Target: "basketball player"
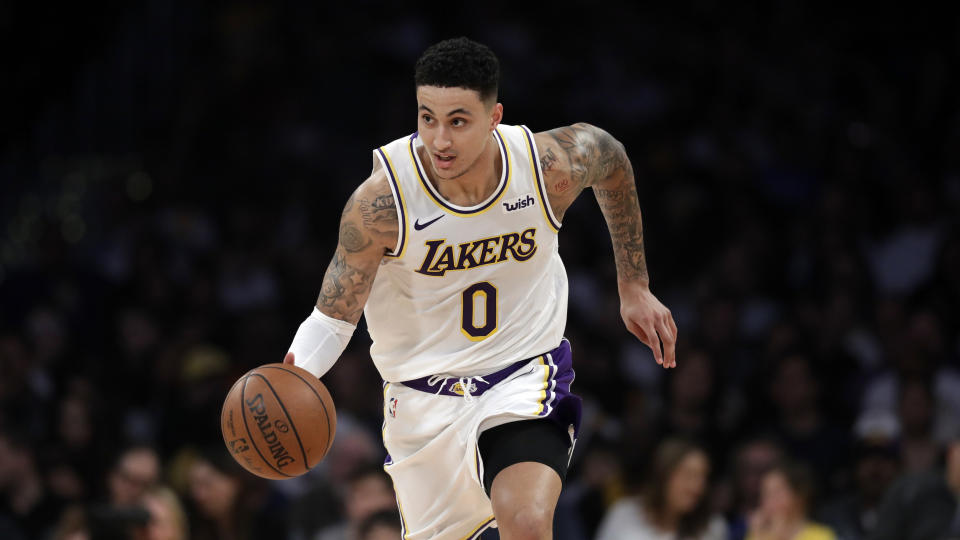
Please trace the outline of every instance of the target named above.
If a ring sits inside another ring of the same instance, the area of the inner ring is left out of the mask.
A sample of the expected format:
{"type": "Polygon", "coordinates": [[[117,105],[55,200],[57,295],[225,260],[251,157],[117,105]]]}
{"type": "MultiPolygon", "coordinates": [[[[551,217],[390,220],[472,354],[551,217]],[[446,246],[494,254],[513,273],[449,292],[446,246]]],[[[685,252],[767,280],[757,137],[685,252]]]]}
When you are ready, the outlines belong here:
{"type": "Polygon", "coordinates": [[[567,282],[556,239],[566,210],[585,188],[592,188],[609,227],[616,262],[622,317],[629,331],[651,348],[658,364],[673,368],[676,327],[669,311],[650,291],[644,252],[641,219],[632,167],[622,145],[602,129],[583,123],[535,134],[525,127],[501,124],[503,105],[497,102],[499,65],[495,55],[484,45],[462,38],[440,42],[426,50],[415,65],[418,131],[374,150],[373,171],[348,200],[341,216],[338,246],[325,275],[315,310],[301,325],[285,359],[321,377],[342,353],[363,313],[372,339],[371,356],[384,381],[384,441],[401,517],[403,539],[475,539],[488,527],[497,526],[503,539],[551,538],[553,515],[580,422],[580,399],[569,392],[573,376],[570,345],[563,337],[567,307],[567,282]]]}

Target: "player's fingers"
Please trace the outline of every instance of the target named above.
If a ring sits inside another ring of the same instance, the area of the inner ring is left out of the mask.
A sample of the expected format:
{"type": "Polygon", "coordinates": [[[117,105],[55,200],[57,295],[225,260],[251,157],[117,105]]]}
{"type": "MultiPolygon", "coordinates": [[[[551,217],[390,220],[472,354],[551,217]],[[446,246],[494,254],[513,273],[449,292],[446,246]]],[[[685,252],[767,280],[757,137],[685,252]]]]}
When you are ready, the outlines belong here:
{"type": "Polygon", "coordinates": [[[653,349],[653,344],[648,334],[640,325],[629,319],[625,319],[626,325],[628,330],[643,343],[652,349],[653,349]]]}
{"type": "Polygon", "coordinates": [[[643,343],[647,343],[647,339],[646,336],[637,324],[632,321],[628,319],[624,319],[627,330],[636,337],[643,343]]]}
{"type": "Polygon", "coordinates": [[[675,354],[675,349],[676,339],[673,331],[665,320],[659,319],[657,326],[657,331],[663,343],[664,355],[664,368],[676,367],[675,354]]]}
{"type": "Polygon", "coordinates": [[[293,365],[294,363],[294,354],[293,352],[289,352],[285,355],[283,363],[286,364],[293,365]]]}
{"type": "Polygon", "coordinates": [[[664,365],[664,360],[662,352],[660,337],[658,335],[654,324],[650,321],[641,326],[638,324],[638,327],[648,339],[642,340],[651,350],[658,365],[664,365]]]}

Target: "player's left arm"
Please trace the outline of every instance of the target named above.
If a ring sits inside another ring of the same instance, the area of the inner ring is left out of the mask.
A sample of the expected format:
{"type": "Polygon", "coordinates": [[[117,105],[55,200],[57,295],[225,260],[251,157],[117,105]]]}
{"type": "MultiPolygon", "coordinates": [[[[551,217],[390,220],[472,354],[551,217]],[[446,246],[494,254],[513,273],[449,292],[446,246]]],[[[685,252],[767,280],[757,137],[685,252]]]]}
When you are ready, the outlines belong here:
{"type": "Polygon", "coordinates": [[[675,367],[675,349],[677,330],[672,314],[651,292],[644,247],[642,222],[633,170],[623,145],[607,132],[589,124],[579,123],[535,135],[549,203],[555,216],[561,221],[565,212],[584,189],[591,187],[609,228],[616,264],[622,317],[629,331],[650,347],[658,363],[666,368],[675,367]]]}

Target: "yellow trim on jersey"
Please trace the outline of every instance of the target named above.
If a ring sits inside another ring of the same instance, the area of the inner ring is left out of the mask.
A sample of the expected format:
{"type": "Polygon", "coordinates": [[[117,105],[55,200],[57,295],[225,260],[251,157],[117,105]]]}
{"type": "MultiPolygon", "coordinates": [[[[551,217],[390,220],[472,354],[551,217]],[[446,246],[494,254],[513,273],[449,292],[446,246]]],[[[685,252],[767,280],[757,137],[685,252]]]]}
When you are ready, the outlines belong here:
{"type": "Polygon", "coordinates": [[[410,215],[407,210],[400,180],[390,156],[385,147],[380,147],[381,151],[386,158],[388,166],[392,174],[393,182],[388,177],[388,182],[396,186],[397,194],[400,200],[401,212],[403,213],[401,226],[403,227],[401,241],[402,243],[400,252],[396,254],[385,254],[385,256],[398,259],[402,258],[409,243],[409,219],[410,215]]]}
{"type": "Polygon", "coordinates": [[[469,533],[465,536],[460,539],[463,540],[473,540],[475,534],[476,534],[482,529],[486,527],[496,518],[493,514],[485,519],[476,527],[469,533]]]}
{"type": "MultiPolygon", "coordinates": [[[[469,217],[481,215],[486,212],[495,207],[509,189],[510,182],[513,171],[510,150],[506,140],[500,132],[499,128],[495,128],[496,133],[499,138],[498,147],[502,144],[503,151],[506,161],[506,179],[498,195],[486,205],[483,209],[476,211],[461,211],[451,208],[450,203],[445,203],[439,199],[430,187],[424,186],[424,190],[432,201],[444,211],[462,217],[469,217]]],[[[429,185],[429,181],[418,157],[413,150],[413,142],[411,141],[408,148],[415,167],[422,183],[429,185]]]]}
{"type": "Polygon", "coordinates": [[[542,214],[548,226],[556,235],[560,230],[556,228],[553,221],[548,214],[548,210],[547,206],[549,203],[546,199],[546,181],[545,176],[542,176],[538,170],[534,155],[534,149],[532,146],[536,142],[527,130],[521,127],[524,132],[524,138],[527,144],[527,152],[530,158],[530,162],[533,173],[533,181],[537,184],[536,188],[537,197],[540,201],[542,214]]]}
{"type": "Polygon", "coordinates": [[[539,407],[535,414],[540,415],[544,410],[546,405],[547,391],[549,384],[550,366],[545,361],[547,355],[542,355],[539,357],[540,365],[544,366],[545,370],[542,393],[541,397],[538,401],[539,407]]]}

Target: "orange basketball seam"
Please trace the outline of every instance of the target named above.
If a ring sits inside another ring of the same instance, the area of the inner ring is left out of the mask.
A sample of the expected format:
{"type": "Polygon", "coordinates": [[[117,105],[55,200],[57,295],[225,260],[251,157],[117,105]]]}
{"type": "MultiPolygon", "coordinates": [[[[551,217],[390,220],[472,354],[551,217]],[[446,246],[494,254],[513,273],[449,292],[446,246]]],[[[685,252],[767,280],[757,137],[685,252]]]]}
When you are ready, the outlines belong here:
{"type": "Polygon", "coordinates": [[[247,383],[251,375],[247,374],[244,378],[243,382],[244,382],[241,392],[241,410],[243,411],[244,426],[250,438],[250,443],[266,465],[281,475],[293,478],[294,476],[286,474],[275,467],[267,460],[259,449],[254,438],[251,434],[247,420],[246,407],[243,407],[242,404],[245,403],[245,391],[247,383]]]}

